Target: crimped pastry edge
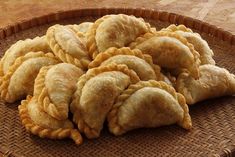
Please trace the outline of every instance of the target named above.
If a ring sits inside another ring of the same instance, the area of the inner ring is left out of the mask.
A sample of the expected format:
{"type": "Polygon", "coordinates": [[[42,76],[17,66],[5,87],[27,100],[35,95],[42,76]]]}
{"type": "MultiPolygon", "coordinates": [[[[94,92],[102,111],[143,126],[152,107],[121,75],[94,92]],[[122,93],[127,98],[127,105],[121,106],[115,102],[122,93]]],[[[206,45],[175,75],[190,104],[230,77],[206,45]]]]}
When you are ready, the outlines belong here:
{"type": "Polygon", "coordinates": [[[145,87],[154,87],[162,89],[166,91],[174,97],[178,102],[184,111],[184,117],[182,121],[178,122],[178,125],[182,126],[185,129],[191,129],[192,126],[191,117],[190,118],[188,107],[183,96],[179,93],[176,92],[175,89],[166,83],[162,81],[148,80],[150,81],[141,81],[136,84],[131,85],[124,91],[122,93],[117,99],[116,103],[114,104],[107,117],[109,129],[110,131],[111,132],[116,135],[120,135],[124,133],[125,131],[125,129],[121,127],[118,123],[118,119],[117,116],[119,108],[122,106],[123,102],[129,98],[134,92],[145,87]]]}
{"type": "Polygon", "coordinates": [[[122,64],[116,65],[118,64],[110,64],[110,65],[99,67],[88,70],[88,72],[80,77],[78,82],[77,85],[77,89],[74,94],[72,100],[72,102],[70,106],[70,109],[73,114],[73,120],[77,125],[80,131],[85,133],[85,135],[89,138],[96,138],[99,136],[99,132],[93,128],[90,128],[88,124],[80,117],[81,115],[78,108],[76,107],[79,102],[80,102],[80,98],[82,91],[82,90],[85,85],[87,81],[99,74],[103,72],[116,71],[120,71],[129,76],[131,81],[131,83],[135,83],[139,81],[141,81],[140,80],[136,73],[132,70],[128,69],[128,68],[126,65],[122,64]]]}
{"type": "Polygon", "coordinates": [[[94,68],[99,66],[106,60],[107,60],[112,57],[118,55],[128,55],[135,56],[146,61],[153,69],[156,75],[156,79],[158,80],[162,80],[163,79],[161,73],[160,74],[161,69],[160,66],[154,64],[151,56],[147,54],[143,54],[139,49],[134,49],[132,50],[128,47],[123,47],[119,49],[114,47],[111,47],[104,52],[97,55],[95,59],[88,65],[89,69],[94,68]]]}
{"type": "MultiPolygon", "coordinates": [[[[66,52],[57,42],[54,36],[55,27],[59,26],[61,26],[57,24],[49,28],[48,29],[46,34],[46,38],[48,43],[52,50],[55,55],[63,61],[63,62],[72,64],[76,66],[85,70],[87,69],[88,65],[90,62],[91,61],[87,58],[78,59],[67,53],[66,52]]],[[[72,30],[73,31],[75,36],[79,36],[79,34],[77,34],[72,30]]]]}
{"type": "Polygon", "coordinates": [[[74,142],[78,145],[82,144],[82,142],[83,140],[81,135],[78,130],[74,129],[61,129],[63,128],[57,129],[53,129],[45,128],[34,123],[30,117],[28,113],[27,105],[33,97],[29,95],[28,95],[26,99],[21,101],[21,105],[18,106],[19,114],[21,121],[23,125],[26,129],[29,132],[42,138],[59,139],[67,138],[68,137],[74,140],[74,142]]]}
{"type": "Polygon", "coordinates": [[[52,59],[57,60],[57,58],[52,54],[54,53],[45,53],[41,51],[37,52],[30,52],[23,56],[17,58],[14,63],[9,69],[7,73],[2,78],[0,82],[1,98],[7,102],[14,102],[10,99],[12,99],[12,96],[8,94],[8,89],[10,82],[10,80],[14,73],[20,66],[23,62],[29,59],[35,58],[38,57],[48,57],[52,59]]]}

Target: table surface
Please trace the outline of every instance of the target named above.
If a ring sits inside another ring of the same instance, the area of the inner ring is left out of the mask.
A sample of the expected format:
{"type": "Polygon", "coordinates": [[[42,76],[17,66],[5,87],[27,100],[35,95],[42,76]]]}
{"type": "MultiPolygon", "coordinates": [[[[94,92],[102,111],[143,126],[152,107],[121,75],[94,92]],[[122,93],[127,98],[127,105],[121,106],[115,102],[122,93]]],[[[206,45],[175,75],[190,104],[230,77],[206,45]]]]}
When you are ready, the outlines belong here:
{"type": "Polygon", "coordinates": [[[29,19],[35,16],[39,16],[64,10],[68,10],[80,8],[108,7],[121,7],[144,8],[148,8],[162,10],[192,17],[209,23],[235,34],[235,0],[172,0],[142,0],[144,1],[136,0],[69,0],[71,1],[65,0],[8,0],[0,0],[0,29],[6,26],[20,21],[29,19]]]}

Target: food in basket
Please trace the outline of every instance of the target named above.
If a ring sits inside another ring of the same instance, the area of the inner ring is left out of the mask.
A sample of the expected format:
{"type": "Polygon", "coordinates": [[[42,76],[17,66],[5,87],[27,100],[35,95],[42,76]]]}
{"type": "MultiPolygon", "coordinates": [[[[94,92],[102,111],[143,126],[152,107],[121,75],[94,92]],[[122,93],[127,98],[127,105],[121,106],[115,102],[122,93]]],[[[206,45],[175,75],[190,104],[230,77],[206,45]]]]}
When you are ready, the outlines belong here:
{"type": "Polygon", "coordinates": [[[84,22],[78,25],[76,24],[69,25],[65,25],[74,31],[78,37],[86,43],[87,42],[88,32],[91,28],[93,24],[93,22],[84,22]]]}
{"type": "Polygon", "coordinates": [[[131,50],[131,49],[127,47],[119,48],[121,49],[116,48],[112,47],[114,48],[110,48],[104,52],[97,55],[97,57],[89,64],[89,68],[92,68],[100,66],[105,66],[113,63],[120,64],[124,64],[128,66],[128,68],[134,70],[137,74],[139,76],[140,80],[151,80],[149,79],[159,80],[164,79],[161,77],[163,77],[160,71],[162,69],[157,65],[153,64],[152,57],[146,54],[142,54],[142,53],[139,49],[131,50]]]}
{"type": "Polygon", "coordinates": [[[9,103],[28,97],[19,104],[19,113],[22,123],[28,132],[43,138],[57,139],[72,138],[76,144],[81,144],[83,140],[80,131],[88,138],[98,138],[107,120],[109,131],[115,135],[121,135],[134,129],[146,127],[157,127],[166,125],[177,124],[185,129],[190,130],[192,123],[188,106],[210,98],[235,94],[235,76],[224,69],[214,65],[213,52],[205,40],[198,34],[182,25],[177,26],[173,25],[158,31],[141,18],[121,14],[104,16],[93,22],[85,22],[80,24],[62,25],[55,25],[48,28],[46,36],[20,41],[10,47],[0,61],[0,70],[1,98],[9,103]]]}
{"type": "Polygon", "coordinates": [[[173,32],[163,31],[158,31],[160,32],[151,33],[147,33],[142,36],[137,38],[135,42],[131,43],[130,46],[132,48],[140,49],[142,52],[150,55],[153,57],[153,61],[154,63],[159,65],[163,68],[173,69],[178,70],[187,69],[195,79],[199,77],[199,73],[198,69],[200,64],[199,54],[194,48],[192,44],[188,43],[186,39],[183,37],[173,32]]]}
{"type": "Polygon", "coordinates": [[[109,48],[112,47],[120,48],[126,46],[130,43],[134,41],[137,37],[148,32],[152,31],[150,24],[146,23],[142,18],[137,18],[133,16],[123,15],[125,14],[120,14],[118,15],[107,15],[102,17],[95,21],[90,30],[88,31],[87,46],[90,56],[94,59],[99,53],[103,52],[109,48]]]}
{"type": "Polygon", "coordinates": [[[176,123],[186,129],[190,129],[192,126],[191,119],[187,105],[185,99],[181,94],[177,93],[173,87],[169,85],[164,82],[158,81],[150,80],[148,81],[141,81],[135,84],[131,85],[118,97],[116,102],[113,106],[108,116],[109,131],[116,135],[120,135],[130,130],[143,127],[157,127],[176,123]]]}
{"type": "Polygon", "coordinates": [[[68,119],[70,101],[73,94],[76,89],[76,84],[78,80],[78,78],[85,72],[79,68],[71,64],[66,63],[62,63],[52,66],[43,67],[35,80],[34,91],[34,97],[36,97],[38,103],[45,112],[54,118],[58,119],[59,120],[63,120],[68,119]]]}
{"type": "Polygon", "coordinates": [[[135,72],[131,70],[125,65],[121,64],[122,65],[112,64],[111,65],[103,66],[96,68],[91,69],[84,75],[78,80],[77,87],[73,100],[71,104],[71,111],[73,114],[73,120],[77,125],[80,131],[85,133],[88,138],[94,138],[99,137],[100,131],[102,130],[104,121],[105,121],[107,115],[115,101],[115,100],[121,93],[125,89],[131,84],[139,82],[139,78],[135,72]]]}
{"type": "Polygon", "coordinates": [[[88,65],[90,62],[90,60],[84,41],[78,37],[74,31],[68,27],[56,24],[48,29],[46,35],[47,41],[55,55],[61,60],[66,63],[70,63],[84,69],[87,69],[88,65]]]}
{"type": "Polygon", "coordinates": [[[200,35],[200,34],[193,32],[191,29],[187,28],[183,25],[181,25],[177,26],[173,24],[173,25],[168,26],[167,28],[163,28],[162,30],[175,32],[176,33],[186,38],[189,43],[193,44],[194,48],[200,55],[201,64],[210,64],[215,65],[215,62],[213,58],[212,58],[214,55],[213,51],[212,51],[207,43],[200,35]]]}
{"type": "Polygon", "coordinates": [[[0,77],[6,74],[8,70],[18,57],[23,56],[27,53],[32,51],[33,52],[41,51],[44,52],[51,52],[51,50],[48,44],[47,45],[46,37],[44,36],[40,37],[36,37],[33,39],[20,40],[11,46],[5,53],[3,57],[0,62],[0,77]]]}
{"type": "Polygon", "coordinates": [[[187,104],[191,105],[204,100],[208,99],[227,95],[231,95],[235,94],[235,75],[228,72],[228,70],[219,67],[214,65],[207,64],[205,65],[200,66],[199,70],[200,72],[200,76],[198,80],[196,80],[186,73],[181,73],[177,79],[177,82],[176,87],[177,91],[183,94],[186,100],[187,104]]]}
{"type": "Polygon", "coordinates": [[[19,110],[19,114],[22,122],[27,131],[42,138],[59,139],[68,138],[68,137],[72,138],[75,142],[77,144],[81,144],[82,142],[82,138],[78,130],[74,128],[74,124],[68,119],[62,120],[58,120],[54,118],[48,114],[42,109],[37,100],[37,99],[29,95],[30,96],[27,96],[26,100],[22,100],[21,105],[18,106],[19,110]]]}
{"type": "Polygon", "coordinates": [[[90,30],[93,24],[93,22],[82,22],[81,24],[77,25],[76,29],[77,27],[77,32],[83,33],[84,35],[84,37],[89,30],[89,28],[90,30]]]}
{"type": "Polygon", "coordinates": [[[26,54],[26,55],[18,57],[15,61],[13,65],[11,65],[11,66],[7,72],[2,78],[0,82],[1,98],[5,101],[11,103],[26,97],[28,95],[33,95],[34,81],[41,67],[50,65],[57,64],[60,62],[52,53],[36,52],[30,52],[26,54]]]}

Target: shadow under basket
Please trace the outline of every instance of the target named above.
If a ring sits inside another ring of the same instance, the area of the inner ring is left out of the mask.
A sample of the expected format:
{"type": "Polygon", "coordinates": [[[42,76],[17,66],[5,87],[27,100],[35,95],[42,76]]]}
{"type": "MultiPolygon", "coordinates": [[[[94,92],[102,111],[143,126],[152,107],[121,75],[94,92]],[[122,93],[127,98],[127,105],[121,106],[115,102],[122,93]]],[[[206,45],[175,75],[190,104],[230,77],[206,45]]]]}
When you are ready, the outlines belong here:
{"type": "MultiPolygon", "coordinates": [[[[91,140],[85,139],[83,144],[79,146],[75,145],[73,141],[68,139],[64,140],[58,140],[42,139],[36,136],[28,134],[22,125],[18,115],[18,111],[17,106],[21,103],[8,104],[0,103],[0,155],[16,157],[24,156],[27,157],[42,157],[69,156],[90,157],[94,156],[99,157],[110,156],[108,157],[123,156],[145,157],[162,156],[235,156],[235,96],[214,99],[202,102],[190,107],[190,114],[192,118],[193,126],[192,131],[187,131],[175,125],[150,129],[140,129],[129,132],[123,136],[115,137],[109,133],[107,128],[104,128],[101,135],[98,139],[91,140]]],[[[0,30],[0,53],[2,57],[4,52],[14,43],[18,40],[44,35],[48,27],[57,23],[62,24],[78,24],[85,21],[94,21],[101,16],[108,14],[115,14],[122,13],[142,17],[148,22],[157,28],[158,30],[171,24],[183,24],[197,32],[206,40],[215,54],[214,58],[218,66],[228,69],[231,73],[235,73],[235,36],[228,32],[214,26],[195,19],[172,13],[136,8],[95,8],[93,9],[83,9],[60,12],[19,22],[0,30]]]]}

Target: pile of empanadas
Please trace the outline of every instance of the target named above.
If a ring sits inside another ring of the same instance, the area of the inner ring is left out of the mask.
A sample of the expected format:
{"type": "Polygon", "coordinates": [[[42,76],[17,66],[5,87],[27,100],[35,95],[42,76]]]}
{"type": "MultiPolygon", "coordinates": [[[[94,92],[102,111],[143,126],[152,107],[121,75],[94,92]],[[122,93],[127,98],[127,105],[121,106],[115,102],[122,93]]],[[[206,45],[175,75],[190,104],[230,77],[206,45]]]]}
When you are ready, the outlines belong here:
{"type": "Polygon", "coordinates": [[[110,131],[115,135],[120,135],[134,129],[146,127],[157,127],[165,125],[177,124],[186,129],[190,129],[192,125],[188,106],[210,98],[235,94],[235,76],[226,70],[215,65],[212,51],[205,40],[198,34],[182,25],[172,25],[159,31],[141,18],[121,14],[117,15],[106,15],[93,22],[85,22],[78,25],[55,25],[48,28],[45,36],[18,41],[7,50],[0,63],[0,98],[6,102],[11,103],[22,100],[19,106],[19,113],[22,123],[28,132],[39,136],[54,139],[72,138],[78,144],[82,143],[81,132],[88,138],[98,138],[106,120],[110,131]]]}

